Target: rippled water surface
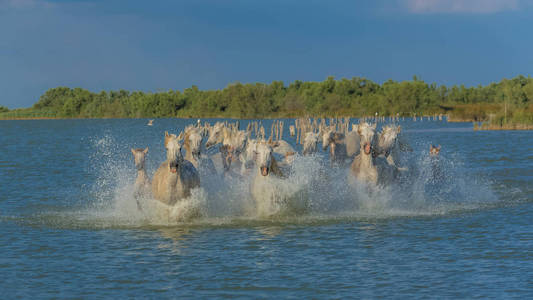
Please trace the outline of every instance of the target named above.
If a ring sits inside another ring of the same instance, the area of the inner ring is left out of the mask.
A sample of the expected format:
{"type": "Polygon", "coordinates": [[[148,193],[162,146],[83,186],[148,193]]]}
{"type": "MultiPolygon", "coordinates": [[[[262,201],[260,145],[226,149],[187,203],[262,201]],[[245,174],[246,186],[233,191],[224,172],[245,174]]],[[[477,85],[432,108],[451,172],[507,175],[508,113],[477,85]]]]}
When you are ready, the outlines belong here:
{"type": "Polygon", "coordinates": [[[136,175],[130,148],[148,147],[147,168],[150,177],[164,159],[163,134],[165,130],[177,133],[193,120],[164,119],[155,121],[153,127],[146,126],[146,120],[88,120],[0,121],[0,289],[3,298],[39,296],[77,298],[125,297],[202,298],[224,297],[343,298],[411,297],[448,298],[533,298],[533,132],[519,131],[473,132],[470,124],[432,121],[401,121],[402,135],[414,150],[403,154],[402,162],[409,170],[395,182],[378,189],[357,188],[346,184],[346,169],[331,169],[322,152],[315,157],[297,157],[292,174],[276,188],[282,193],[296,193],[309,204],[307,210],[268,218],[260,217],[251,210],[250,186],[253,175],[240,179],[202,178],[202,188],[192,197],[202,205],[203,218],[181,222],[148,217],[137,210],[131,189],[136,175]],[[437,167],[428,156],[429,144],[443,145],[437,167]],[[436,166],[442,180],[432,180],[436,166]]]}

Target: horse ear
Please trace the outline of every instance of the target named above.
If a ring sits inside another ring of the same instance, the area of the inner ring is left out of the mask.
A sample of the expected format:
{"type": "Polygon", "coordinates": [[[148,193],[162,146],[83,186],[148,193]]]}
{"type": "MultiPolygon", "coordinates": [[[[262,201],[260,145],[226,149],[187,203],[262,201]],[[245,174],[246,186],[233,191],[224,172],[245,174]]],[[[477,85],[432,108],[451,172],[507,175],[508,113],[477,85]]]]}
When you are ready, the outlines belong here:
{"type": "Polygon", "coordinates": [[[148,153],[148,149],[150,148],[146,147],[143,151],[144,154],[147,154],[148,153]]]}
{"type": "Polygon", "coordinates": [[[397,130],[398,133],[402,132],[401,131],[401,127],[402,126],[398,125],[397,130]]]}
{"type": "Polygon", "coordinates": [[[131,150],[131,151],[133,155],[135,155],[135,151],[132,147],[131,150]]]}
{"type": "Polygon", "coordinates": [[[179,141],[183,139],[183,134],[184,136],[183,132],[184,131],[180,132],[180,133],[177,138],[178,140],[179,141]]]}
{"type": "Polygon", "coordinates": [[[441,145],[438,145],[437,149],[440,150],[441,149],[441,145]]]}
{"type": "Polygon", "coordinates": [[[165,137],[169,137],[168,131],[165,131],[165,137]]]}
{"type": "Polygon", "coordinates": [[[433,148],[433,145],[430,145],[430,152],[433,148]]]}

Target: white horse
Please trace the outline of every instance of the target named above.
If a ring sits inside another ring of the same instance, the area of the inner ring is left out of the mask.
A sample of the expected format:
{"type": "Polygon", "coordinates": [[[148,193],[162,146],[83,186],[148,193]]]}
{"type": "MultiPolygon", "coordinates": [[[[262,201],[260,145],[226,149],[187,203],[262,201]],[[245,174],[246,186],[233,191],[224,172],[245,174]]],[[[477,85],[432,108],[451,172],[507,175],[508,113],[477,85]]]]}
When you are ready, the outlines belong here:
{"type": "Polygon", "coordinates": [[[145,157],[148,152],[148,147],[144,149],[130,149],[134,157],[134,160],[137,171],[137,176],[134,187],[134,196],[136,200],[138,209],[141,210],[140,199],[144,198],[150,194],[150,181],[146,173],[145,166],[145,157]]]}
{"type": "Polygon", "coordinates": [[[303,147],[302,154],[305,155],[311,155],[317,152],[317,146],[319,137],[317,133],[311,132],[307,132],[305,135],[303,142],[303,147]]]}
{"type": "Polygon", "coordinates": [[[214,126],[210,127],[208,139],[206,143],[207,150],[217,144],[222,143],[222,145],[219,149],[220,153],[212,156],[213,161],[223,175],[227,175],[231,173],[238,174],[240,167],[240,154],[244,151],[250,132],[238,130],[236,126],[231,128],[226,127],[224,123],[218,121],[214,126]]]}
{"type": "Polygon", "coordinates": [[[346,145],[344,141],[345,137],[344,133],[336,132],[335,127],[328,127],[322,134],[323,151],[326,151],[329,145],[330,150],[329,153],[331,163],[335,165],[341,165],[341,166],[345,163],[347,156],[346,145]]]}
{"type": "Polygon", "coordinates": [[[358,125],[356,129],[357,132],[360,137],[360,152],[354,159],[351,165],[350,170],[350,174],[354,177],[359,181],[375,185],[377,185],[378,181],[378,170],[375,165],[372,154],[372,144],[374,137],[375,133],[376,123],[372,126],[365,122],[358,125]]]}
{"type": "MultiPolygon", "coordinates": [[[[401,130],[401,126],[386,125],[382,130],[378,137],[377,144],[374,150],[374,156],[377,157],[378,156],[386,158],[387,162],[392,166],[398,167],[397,166],[399,155],[399,151],[411,151],[410,147],[406,144],[399,142],[399,134],[401,130]]],[[[406,170],[408,169],[402,168],[398,168],[401,170],[406,170]]]]}
{"type": "Polygon", "coordinates": [[[154,198],[167,205],[171,206],[175,204],[180,200],[189,197],[192,189],[200,187],[200,180],[197,169],[188,161],[183,158],[181,151],[181,146],[180,141],[183,137],[183,132],[178,136],[165,132],[165,136],[164,143],[167,150],[167,157],[166,161],[162,163],[154,175],[152,183],[152,193],[154,198]]]}
{"type": "MultiPolygon", "coordinates": [[[[209,127],[208,137],[207,141],[205,145],[207,150],[216,145],[224,142],[224,140],[228,138],[230,130],[226,127],[224,123],[220,122],[216,122],[214,125],[209,127]]],[[[228,172],[231,165],[231,161],[234,159],[232,155],[231,149],[226,146],[230,142],[226,142],[226,145],[222,145],[219,149],[219,153],[212,155],[211,158],[220,174],[225,174],[228,172]]]]}
{"type": "Polygon", "coordinates": [[[346,133],[345,137],[344,142],[346,146],[346,153],[348,158],[353,158],[359,154],[360,148],[360,139],[359,135],[356,130],[353,130],[346,133]]]}
{"type": "Polygon", "coordinates": [[[273,148],[273,152],[282,156],[284,158],[279,162],[287,167],[290,167],[294,160],[294,155],[296,154],[296,150],[287,142],[283,140],[278,140],[274,141],[269,141],[269,143],[272,147],[273,148]]]}
{"type": "Polygon", "coordinates": [[[241,159],[241,155],[245,150],[247,144],[248,138],[250,133],[246,131],[242,131],[235,128],[230,129],[225,127],[222,132],[223,139],[222,142],[223,145],[219,148],[222,155],[223,161],[224,171],[228,174],[232,173],[235,175],[239,173],[242,169],[241,165],[244,163],[241,159]]]}
{"type": "Polygon", "coordinates": [[[244,151],[240,154],[241,168],[241,175],[245,175],[251,169],[252,169],[255,163],[255,158],[257,151],[257,145],[258,141],[255,139],[248,139],[244,151]]]}
{"type": "Polygon", "coordinates": [[[201,154],[202,142],[205,132],[203,128],[199,127],[188,126],[185,130],[184,144],[183,145],[186,150],[186,154],[185,159],[191,162],[199,172],[202,175],[210,175],[217,174],[214,164],[210,157],[205,156],[201,154]]]}
{"type": "Polygon", "coordinates": [[[223,130],[225,129],[224,123],[220,122],[217,122],[217,123],[209,128],[209,134],[208,139],[205,146],[208,149],[217,144],[223,142],[223,138],[224,138],[223,134],[223,130]]]}
{"type": "Polygon", "coordinates": [[[277,162],[273,155],[273,150],[267,141],[262,140],[257,143],[256,151],[255,155],[257,172],[253,180],[251,187],[251,193],[256,205],[258,215],[264,217],[269,217],[291,211],[300,211],[306,207],[302,201],[298,201],[297,192],[300,190],[286,181],[285,176],[278,166],[277,162]]]}

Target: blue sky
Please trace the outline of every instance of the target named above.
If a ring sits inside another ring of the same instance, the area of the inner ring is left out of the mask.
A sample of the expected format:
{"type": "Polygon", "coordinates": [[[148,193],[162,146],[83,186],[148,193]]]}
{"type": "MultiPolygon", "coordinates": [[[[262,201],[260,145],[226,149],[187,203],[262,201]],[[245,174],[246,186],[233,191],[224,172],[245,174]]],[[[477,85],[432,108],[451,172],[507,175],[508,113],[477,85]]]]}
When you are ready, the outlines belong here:
{"type": "Polygon", "coordinates": [[[360,76],[379,82],[387,80],[410,80],[414,74],[429,82],[472,85],[485,84],[521,74],[528,76],[533,71],[533,0],[395,0],[355,1],[278,0],[260,1],[253,0],[129,1],[102,0],[0,0],[0,104],[12,108],[32,106],[47,89],[59,86],[80,87],[95,91],[115,89],[154,91],[183,89],[195,84],[201,89],[220,89],[233,82],[269,82],[280,79],[286,83],[296,80],[322,81],[329,75],[338,78],[360,76]]]}

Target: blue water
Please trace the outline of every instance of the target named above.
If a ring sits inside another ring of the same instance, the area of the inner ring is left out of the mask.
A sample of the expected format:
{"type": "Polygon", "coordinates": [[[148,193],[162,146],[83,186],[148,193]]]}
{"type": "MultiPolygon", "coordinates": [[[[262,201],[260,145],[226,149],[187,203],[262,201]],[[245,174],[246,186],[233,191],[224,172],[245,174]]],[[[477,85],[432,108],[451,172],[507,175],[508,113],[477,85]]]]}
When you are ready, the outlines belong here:
{"type": "MultiPolygon", "coordinates": [[[[242,206],[249,197],[246,180],[222,183],[214,178],[202,178],[204,200],[207,206],[205,218],[180,223],[161,223],[138,216],[130,190],[136,175],[130,148],[148,147],[147,168],[150,176],[164,159],[163,134],[165,130],[176,133],[193,120],[164,119],[155,121],[152,127],[139,120],[64,120],[0,121],[0,289],[2,298],[31,297],[100,298],[104,297],[191,298],[243,297],[248,298],[411,298],[533,298],[533,132],[521,131],[473,132],[469,123],[450,123],[434,121],[402,121],[402,137],[413,147],[413,152],[405,153],[401,163],[409,167],[409,173],[397,182],[373,192],[349,190],[345,186],[343,170],[327,170],[328,178],[320,178],[317,185],[305,186],[313,208],[306,213],[265,219],[246,213],[242,206]],[[438,183],[429,179],[433,166],[427,155],[430,144],[442,144],[439,166],[444,177],[438,183]]],[[[323,154],[312,160],[299,160],[297,176],[313,178],[319,167],[324,171],[323,154]]]]}

